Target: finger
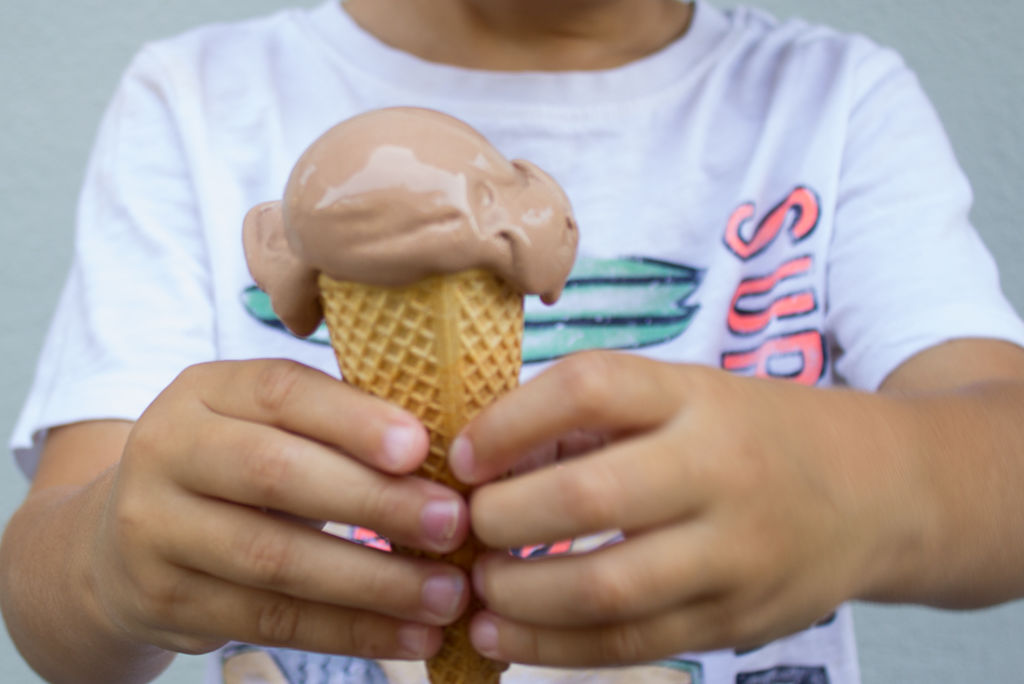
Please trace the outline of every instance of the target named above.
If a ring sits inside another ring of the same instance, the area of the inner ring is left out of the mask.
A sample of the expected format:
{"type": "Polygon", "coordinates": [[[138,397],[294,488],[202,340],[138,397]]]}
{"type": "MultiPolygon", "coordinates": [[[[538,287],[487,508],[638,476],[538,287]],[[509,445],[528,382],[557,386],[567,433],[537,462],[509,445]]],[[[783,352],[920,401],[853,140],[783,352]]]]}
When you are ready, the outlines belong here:
{"type": "Polygon", "coordinates": [[[327,534],[244,507],[190,497],[179,524],[166,531],[159,547],[169,562],[240,585],[271,591],[296,598],[381,613],[402,619],[433,624],[447,624],[461,614],[468,602],[467,582],[459,569],[438,562],[395,555],[360,546],[327,534]]]}
{"type": "Polygon", "coordinates": [[[209,426],[187,456],[172,461],[173,478],[188,490],[226,500],[275,510],[310,519],[338,521],[370,528],[400,544],[429,551],[448,552],[458,547],[468,531],[468,514],[464,500],[452,490],[420,478],[387,475],[346,457],[321,444],[272,427],[216,416],[205,421],[209,426]]]}
{"type": "Polygon", "coordinates": [[[618,623],[653,616],[705,596],[719,594],[729,588],[732,574],[713,551],[715,545],[707,528],[680,525],[649,532],[585,554],[526,560],[515,559],[507,554],[491,554],[477,561],[473,574],[474,590],[488,608],[507,619],[523,623],[558,628],[618,623]]]}
{"type": "Polygon", "coordinates": [[[585,457],[482,486],[473,493],[470,506],[473,531],[488,545],[497,548],[549,543],[612,529],[633,530],[646,528],[693,514],[706,503],[708,495],[699,485],[698,472],[693,460],[672,452],[675,447],[657,431],[636,437],[624,439],[585,457]]]}
{"type": "Polygon", "coordinates": [[[477,484],[494,478],[508,471],[521,457],[532,449],[580,428],[605,434],[649,428],[666,420],[678,409],[671,397],[678,392],[666,376],[664,365],[631,354],[594,352],[571,356],[498,400],[479,414],[453,442],[449,459],[453,471],[462,482],[477,484]]]}
{"type": "Polygon", "coordinates": [[[510,471],[511,474],[522,474],[567,459],[576,457],[585,454],[608,444],[610,440],[608,435],[580,430],[575,430],[559,437],[556,441],[534,447],[520,457],[510,471]]]}
{"type": "Polygon", "coordinates": [[[185,374],[183,382],[191,386],[210,410],[222,415],[275,426],[339,448],[357,459],[389,472],[412,472],[427,455],[428,439],[425,429],[415,417],[397,406],[354,388],[322,372],[290,361],[278,360],[257,360],[240,362],[221,362],[194,367],[185,374]]]}
{"type": "Polygon", "coordinates": [[[470,633],[473,645],[483,655],[499,661],[556,667],[591,667],[638,664],[650,662],[684,652],[704,652],[729,647],[745,647],[764,642],[750,636],[753,622],[741,615],[737,616],[727,603],[716,599],[709,599],[661,615],[628,622],[579,628],[540,627],[509,621],[489,612],[477,614],[471,622],[470,633]]]}
{"type": "MultiPolygon", "coordinates": [[[[371,612],[300,599],[268,591],[238,586],[200,573],[182,572],[160,586],[154,586],[145,601],[154,632],[163,632],[159,641],[176,650],[189,652],[192,644],[206,644],[212,639],[229,640],[315,652],[341,654],[371,659],[384,658],[419,659],[429,657],[439,649],[442,637],[440,628],[396,619],[371,612]]],[[[157,641],[155,634],[149,640],[157,641]]]]}

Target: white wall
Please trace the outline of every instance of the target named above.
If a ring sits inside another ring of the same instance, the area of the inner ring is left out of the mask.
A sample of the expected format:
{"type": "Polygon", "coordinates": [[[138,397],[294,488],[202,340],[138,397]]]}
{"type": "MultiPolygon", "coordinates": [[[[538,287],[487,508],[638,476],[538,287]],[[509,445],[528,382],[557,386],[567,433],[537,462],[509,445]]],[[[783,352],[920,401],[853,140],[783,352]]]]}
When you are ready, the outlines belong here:
{"type": "MultiPolygon", "coordinates": [[[[7,436],[30,380],[37,351],[70,257],[71,223],[78,184],[99,115],[128,59],[143,41],[177,32],[198,23],[265,13],[284,5],[286,0],[226,0],[221,2],[138,0],[131,2],[4,0],[0,5],[0,157],[0,204],[4,209],[0,234],[9,246],[0,253],[0,289],[8,298],[0,328],[0,357],[9,359],[0,372],[0,434],[7,436]]],[[[1017,54],[1024,13],[1023,5],[1005,0],[965,3],[952,0],[763,0],[762,5],[780,15],[797,14],[869,35],[900,50],[919,73],[945,121],[962,162],[975,185],[978,203],[973,217],[1001,265],[1006,291],[1019,310],[1024,310],[1024,231],[1019,230],[1015,219],[1024,214],[1022,136],[1016,119],[1024,109],[1024,63],[1017,54]]],[[[961,615],[901,607],[857,607],[865,683],[1006,682],[1024,681],[1024,607],[1015,604],[988,611],[961,615]]],[[[25,492],[25,484],[8,459],[0,459],[0,522],[5,521],[25,492]]],[[[15,684],[39,681],[20,661],[6,636],[0,634],[0,682],[15,684]]],[[[167,683],[200,681],[201,665],[194,659],[181,659],[160,681],[167,683]]]]}

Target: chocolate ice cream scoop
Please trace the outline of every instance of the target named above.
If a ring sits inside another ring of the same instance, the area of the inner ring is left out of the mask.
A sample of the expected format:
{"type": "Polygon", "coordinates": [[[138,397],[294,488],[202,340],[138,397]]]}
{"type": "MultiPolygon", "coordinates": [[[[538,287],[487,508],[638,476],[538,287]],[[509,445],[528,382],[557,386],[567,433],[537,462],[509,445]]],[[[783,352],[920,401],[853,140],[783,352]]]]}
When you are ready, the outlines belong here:
{"type": "Polygon", "coordinates": [[[553,303],[560,294],[574,261],[578,236],[568,199],[554,180],[530,161],[507,161],[481,134],[457,119],[433,110],[401,107],[371,111],[338,124],[314,142],[299,159],[288,180],[283,200],[254,206],[244,221],[244,247],[250,270],[258,285],[269,294],[275,311],[289,329],[300,335],[310,334],[321,321],[317,276],[321,273],[338,280],[388,286],[408,285],[430,276],[478,268],[493,272],[523,293],[540,294],[545,303],[553,303]]]}

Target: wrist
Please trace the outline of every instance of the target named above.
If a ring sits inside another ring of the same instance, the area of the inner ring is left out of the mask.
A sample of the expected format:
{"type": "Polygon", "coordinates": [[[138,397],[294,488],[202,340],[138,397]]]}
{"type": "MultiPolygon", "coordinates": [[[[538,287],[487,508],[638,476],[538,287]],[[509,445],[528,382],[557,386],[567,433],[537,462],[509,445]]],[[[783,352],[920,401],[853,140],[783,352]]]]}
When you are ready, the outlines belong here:
{"type": "Polygon", "coordinates": [[[810,485],[821,494],[816,500],[826,508],[820,514],[838,519],[830,552],[838,600],[908,601],[917,589],[921,567],[926,567],[937,521],[928,460],[921,448],[921,426],[916,408],[910,401],[890,396],[845,389],[818,389],[787,385],[785,390],[793,394],[777,398],[780,405],[788,406],[789,419],[781,425],[792,445],[794,435],[801,435],[802,446],[790,446],[812,461],[803,467],[816,480],[810,485]]]}
{"type": "Polygon", "coordinates": [[[12,637],[26,661],[47,681],[84,683],[89,682],[149,682],[168,666],[175,655],[150,645],[139,642],[114,622],[103,608],[97,592],[103,580],[97,573],[92,546],[97,533],[95,527],[109,487],[109,474],[89,485],[78,487],[53,487],[32,493],[12,520],[4,546],[4,609],[12,637]]]}
{"type": "Polygon", "coordinates": [[[1019,408],[1024,398],[1024,385],[981,384],[968,389],[911,397],[880,397],[892,407],[890,423],[895,438],[877,466],[891,478],[890,503],[882,507],[883,518],[874,563],[869,564],[858,598],[889,602],[913,602],[947,608],[976,608],[1018,597],[1024,592],[1024,549],[1004,537],[1007,530],[1019,529],[1024,522],[1024,507],[1019,496],[1019,483],[1024,476],[1024,468],[1013,437],[1023,432],[1019,408]]]}
{"type": "Polygon", "coordinates": [[[920,602],[929,582],[927,576],[932,568],[937,532],[941,527],[941,511],[935,489],[935,472],[929,460],[920,412],[912,400],[876,395],[865,395],[864,400],[869,406],[872,417],[862,429],[864,437],[850,442],[858,448],[849,456],[860,461],[857,467],[864,475],[859,496],[866,543],[861,560],[861,572],[852,598],[880,602],[920,602]]]}

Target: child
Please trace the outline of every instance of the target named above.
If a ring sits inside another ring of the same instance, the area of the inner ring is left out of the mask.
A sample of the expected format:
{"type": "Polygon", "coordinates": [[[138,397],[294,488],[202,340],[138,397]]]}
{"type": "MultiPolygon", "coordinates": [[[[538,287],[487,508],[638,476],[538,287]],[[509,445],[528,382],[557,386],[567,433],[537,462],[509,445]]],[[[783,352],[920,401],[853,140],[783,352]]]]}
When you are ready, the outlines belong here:
{"type": "Polygon", "coordinates": [[[544,668],[512,668],[508,681],[553,681],[580,675],[548,668],[643,664],[644,670],[602,670],[593,681],[856,682],[857,671],[847,599],[911,601],[942,606],[986,605],[1024,595],[1024,551],[1005,546],[1003,530],[1022,518],[1024,327],[999,292],[992,263],[966,219],[971,196],[934,113],[900,59],[870,42],[793,22],[780,25],[756,12],[661,0],[348,0],[232,26],[210,27],[145,48],[131,65],[104,120],[82,194],[77,256],[15,438],[16,454],[34,481],[0,548],[4,618],[25,659],[52,681],[147,682],[178,652],[220,651],[218,676],[272,665],[267,682],[322,668],[341,681],[382,681],[400,668],[363,659],[424,658],[440,646],[440,628],[463,611],[471,582],[489,608],[473,621],[474,644],[491,657],[544,668]],[[481,486],[470,504],[446,489],[408,476],[426,453],[425,431],[412,417],[335,381],[328,347],[289,337],[262,310],[240,251],[240,225],[247,208],[278,196],[297,155],[329,125],[370,108],[412,104],[447,111],[478,128],[507,155],[533,160],[565,186],[580,224],[582,257],[559,309],[532,311],[524,385],[471,422],[451,452],[457,475],[481,486]],[[495,552],[468,577],[445,565],[386,554],[320,533],[309,520],[360,525],[409,546],[441,551],[457,546],[471,525],[494,548],[546,545],[611,529],[624,530],[624,540],[589,553],[525,561],[495,552]],[[578,458],[495,482],[528,455],[562,449],[578,458]],[[582,434],[590,449],[566,446],[582,434]]]}

